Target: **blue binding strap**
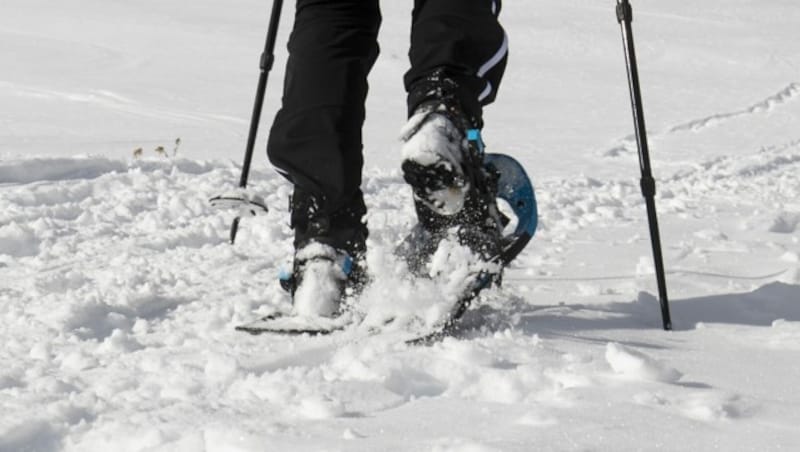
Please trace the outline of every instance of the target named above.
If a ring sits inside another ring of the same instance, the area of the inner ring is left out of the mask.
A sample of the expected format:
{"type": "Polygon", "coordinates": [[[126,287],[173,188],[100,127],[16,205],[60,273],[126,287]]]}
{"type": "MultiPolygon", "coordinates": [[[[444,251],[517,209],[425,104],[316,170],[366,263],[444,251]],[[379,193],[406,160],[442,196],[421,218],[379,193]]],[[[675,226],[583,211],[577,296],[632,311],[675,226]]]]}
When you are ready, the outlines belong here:
{"type": "Polygon", "coordinates": [[[484,155],[484,144],[482,139],[480,129],[467,129],[467,140],[475,143],[475,147],[480,155],[484,155]]]}

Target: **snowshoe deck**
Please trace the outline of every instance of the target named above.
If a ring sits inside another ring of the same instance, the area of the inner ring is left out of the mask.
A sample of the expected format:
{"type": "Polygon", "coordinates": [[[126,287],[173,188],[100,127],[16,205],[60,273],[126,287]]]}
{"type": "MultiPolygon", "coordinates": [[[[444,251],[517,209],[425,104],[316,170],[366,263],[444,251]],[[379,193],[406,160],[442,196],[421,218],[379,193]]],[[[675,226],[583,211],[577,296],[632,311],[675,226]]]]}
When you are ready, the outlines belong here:
{"type": "Polygon", "coordinates": [[[234,329],[256,335],[270,333],[286,335],[327,335],[344,329],[353,322],[349,317],[343,316],[332,318],[316,317],[312,318],[280,313],[273,313],[256,321],[238,326],[234,329]]]}
{"type": "Polygon", "coordinates": [[[506,202],[515,215],[517,222],[514,231],[502,238],[502,251],[500,257],[504,265],[508,264],[519,255],[534,235],[538,224],[538,210],[533,186],[529,177],[520,163],[515,159],[507,155],[489,153],[484,156],[484,164],[499,174],[497,197],[506,202]]]}

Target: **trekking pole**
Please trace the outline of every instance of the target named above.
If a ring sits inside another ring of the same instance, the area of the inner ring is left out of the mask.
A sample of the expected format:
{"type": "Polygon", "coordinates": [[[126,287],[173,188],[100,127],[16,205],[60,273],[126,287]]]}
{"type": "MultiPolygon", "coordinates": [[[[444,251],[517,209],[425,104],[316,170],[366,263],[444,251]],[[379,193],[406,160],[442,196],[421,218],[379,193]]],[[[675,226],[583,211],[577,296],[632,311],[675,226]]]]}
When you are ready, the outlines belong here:
{"type": "Polygon", "coordinates": [[[632,8],[628,0],[617,0],[616,12],[618,21],[621,26],[633,116],[639,155],[639,160],[641,172],[641,189],[646,203],[656,274],[663,325],[664,330],[671,330],[672,326],[669,308],[664,266],[658,224],[655,200],[656,184],[651,172],[644,114],[635,53],[632,26],[632,8]]]}
{"type": "MultiPolygon", "coordinates": [[[[247,143],[239,186],[242,189],[246,188],[248,180],[254,147],[256,140],[265,94],[269,71],[271,70],[274,62],[274,50],[282,6],[283,0],[273,0],[272,10],[266,39],[265,48],[260,59],[260,73],[247,143]]],[[[235,241],[241,216],[236,216],[232,224],[230,234],[230,241],[232,245],[235,241]]]]}

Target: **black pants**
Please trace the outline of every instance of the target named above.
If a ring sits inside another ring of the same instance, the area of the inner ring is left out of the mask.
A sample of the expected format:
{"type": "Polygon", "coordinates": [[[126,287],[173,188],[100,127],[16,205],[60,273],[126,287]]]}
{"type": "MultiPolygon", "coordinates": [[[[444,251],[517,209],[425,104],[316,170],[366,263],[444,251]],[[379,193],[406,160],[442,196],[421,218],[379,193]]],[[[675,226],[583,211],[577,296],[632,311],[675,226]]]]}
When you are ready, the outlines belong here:
{"type": "MultiPolygon", "coordinates": [[[[381,19],[378,0],[297,0],[295,22],[288,45],[289,49],[282,108],[277,114],[269,137],[268,154],[273,165],[295,184],[296,190],[316,197],[326,213],[333,214],[344,207],[363,204],[360,188],[363,163],[361,130],[365,116],[364,105],[368,90],[367,76],[379,53],[377,37],[381,19]]],[[[505,67],[507,48],[506,35],[497,20],[501,0],[415,0],[412,21],[410,56],[411,68],[404,76],[410,113],[421,99],[414,92],[414,85],[436,71],[440,71],[457,82],[460,91],[458,96],[463,108],[480,123],[482,106],[493,101],[505,67]]]]}

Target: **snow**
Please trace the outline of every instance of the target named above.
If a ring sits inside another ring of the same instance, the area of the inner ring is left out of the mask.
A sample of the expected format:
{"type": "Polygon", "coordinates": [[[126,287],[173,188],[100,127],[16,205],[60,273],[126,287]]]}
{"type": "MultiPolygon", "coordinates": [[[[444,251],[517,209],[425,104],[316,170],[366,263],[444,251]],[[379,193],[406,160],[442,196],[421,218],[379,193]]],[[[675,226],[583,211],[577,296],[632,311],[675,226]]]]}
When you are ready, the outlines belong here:
{"type": "Polygon", "coordinates": [[[652,380],[667,383],[673,383],[678,381],[682,376],[677,370],[667,367],[645,354],[616,343],[611,342],[607,344],[605,357],[612,370],[616,373],[630,378],[634,380],[652,380]]]}
{"type": "MultiPolygon", "coordinates": [[[[234,331],[234,326],[290,305],[276,278],[293,250],[285,205],[291,188],[267,165],[263,151],[267,125],[279,103],[285,46],[279,44],[251,179],[251,192],[262,195],[270,212],[243,220],[235,247],[227,244],[231,215],[209,207],[208,198],[236,189],[269,8],[263,1],[148,0],[134,4],[104,1],[4,0],[0,24],[0,106],[0,420],[0,451],[181,451],[344,450],[351,451],[800,450],[800,266],[800,134],[798,9],[788,0],[633,1],[634,23],[675,331],[662,332],[618,27],[612,1],[505,2],[502,15],[510,40],[511,61],[496,104],[485,112],[487,149],[517,156],[535,180],[541,220],[535,239],[506,273],[503,288],[490,290],[464,317],[465,331],[430,346],[404,346],[394,331],[372,336],[353,331],[327,337],[255,337],[234,331]]],[[[412,196],[399,173],[405,108],[400,75],[405,71],[409,2],[384,1],[380,59],[372,75],[365,136],[365,190],[370,230],[368,263],[375,280],[362,297],[367,327],[391,318],[429,323],[441,313],[444,285],[412,280],[390,251],[414,223],[412,196]]],[[[293,11],[287,4],[278,40],[285,43],[293,11]]],[[[453,253],[436,262],[447,266],[453,253]]]]}
{"type": "MultiPolygon", "coordinates": [[[[331,318],[339,309],[339,297],[340,289],[347,277],[344,268],[344,262],[347,256],[338,256],[335,248],[319,243],[312,243],[297,251],[295,258],[304,263],[303,278],[296,287],[293,300],[293,311],[303,317],[320,317],[331,318]]],[[[291,275],[291,269],[287,272],[291,275]]]]}
{"type": "MultiPolygon", "coordinates": [[[[462,149],[467,146],[466,138],[444,114],[432,113],[429,107],[415,113],[402,128],[400,136],[403,143],[400,152],[404,162],[412,161],[426,167],[435,167],[452,175],[457,182],[455,186],[418,196],[419,200],[424,203],[435,212],[447,215],[452,215],[460,211],[464,206],[466,195],[469,189],[469,182],[464,180],[464,175],[461,169],[462,161],[462,149]]],[[[444,109],[443,104],[439,109],[444,109]]]]}

